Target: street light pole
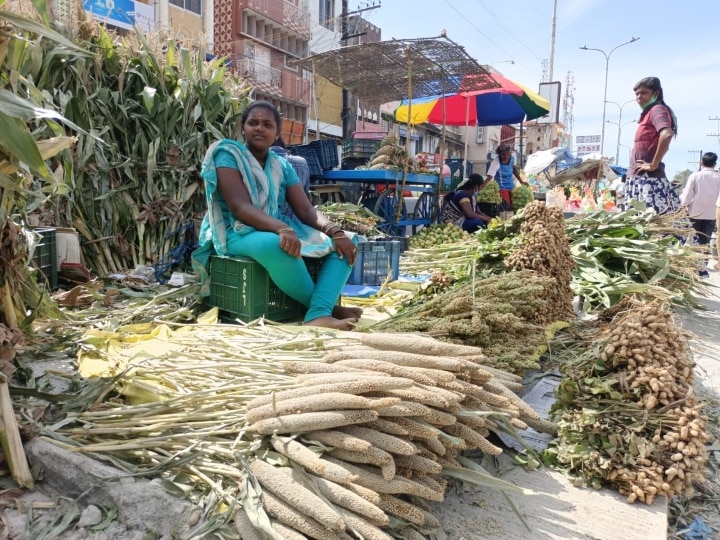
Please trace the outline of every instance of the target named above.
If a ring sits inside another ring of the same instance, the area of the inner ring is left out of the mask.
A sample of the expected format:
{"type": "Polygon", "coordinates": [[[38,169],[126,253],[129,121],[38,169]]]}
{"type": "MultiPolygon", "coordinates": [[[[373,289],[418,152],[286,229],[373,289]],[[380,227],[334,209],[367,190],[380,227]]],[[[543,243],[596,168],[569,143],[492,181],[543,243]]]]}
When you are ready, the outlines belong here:
{"type": "Polygon", "coordinates": [[[607,103],[612,103],[619,107],[619,118],[617,123],[608,120],[607,123],[612,123],[618,125],[618,132],[615,163],[617,165],[619,162],[619,153],[621,134],[622,126],[630,123],[634,123],[635,121],[626,122],[624,125],[622,122],[622,114],[623,108],[627,105],[631,103],[635,103],[637,100],[632,99],[627,101],[621,105],[616,102],[612,101],[608,101],[607,103]]]}
{"type": "Polygon", "coordinates": [[[613,52],[619,48],[634,42],[640,39],[639,37],[633,37],[628,41],[618,45],[612,49],[607,53],[603,50],[595,48],[590,48],[586,46],[580,47],[581,50],[587,50],[600,52],[605,58],[605,79],[604,84],[603,107],[602,123],[601,142],[601,156],[604,152],[604,146],[605,138],[604,138],[606,118],[607,90],[608,83],[609,61],[613,52]]]}
{"type": "Polygon", "coordinates": [[[617,146],[616,151],[615,163],[617,166],[619,159],[619,152],[622,129],[624,126],[635,122],[635,120],[630,121],[623,123],[615,122],[610,120],[606,120],[606,122],[618,126],[617,146]]]}

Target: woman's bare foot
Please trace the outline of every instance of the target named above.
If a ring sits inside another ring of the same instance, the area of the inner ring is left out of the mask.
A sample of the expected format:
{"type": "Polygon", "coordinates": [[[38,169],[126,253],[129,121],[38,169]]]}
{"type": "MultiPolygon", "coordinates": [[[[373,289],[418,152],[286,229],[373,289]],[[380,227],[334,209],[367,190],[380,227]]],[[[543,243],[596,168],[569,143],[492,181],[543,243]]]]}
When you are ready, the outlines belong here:
{"type": "Polygon", "coordinates": [[[361,318],[363,311],[360,307],[338,306],[334,306],[332,313],[332,317],[339,319],[353,319],[357,321],[361,318]]]}
{"type": "Polygon", "coordinates": [[[348,318],[341,319],[329,316],[323,316],[303,323],[304,326],[314,326],[349,331],[355,328],[356,319],[348,318]]]}

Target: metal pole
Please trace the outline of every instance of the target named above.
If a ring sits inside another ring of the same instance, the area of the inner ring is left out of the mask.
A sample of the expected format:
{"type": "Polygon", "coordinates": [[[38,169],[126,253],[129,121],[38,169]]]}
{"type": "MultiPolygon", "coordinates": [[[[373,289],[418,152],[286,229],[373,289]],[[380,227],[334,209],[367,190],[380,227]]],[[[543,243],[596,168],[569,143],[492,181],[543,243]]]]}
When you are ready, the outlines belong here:
{"type": "Polygon", "coordinates": [[[605,79],[604,84],[603,107],[602,119],[601,142],[601,157],[605,156],[604,155],[605,129],[607,97],[608,76],[609,70],[609,56],[604,53],[605,57],[605,79]]]}
{"type": "Polygon", "coordinates": [[[551,30],[551,41],[549,63],[548,82],[553,82],[553,72],[555,49],[556,26],[557,6],[557,0],[553,0],[553,10],[551,30]]]}
{"type": "Polygon", "coordinates": [[[601,155],[604,154],[604,145],[605,139],[604,135],[605,133],[607,93],[609,66],[609,61],[613,52],[619,48],[634,42],[640,39],[639,37],[632,37],[629,41],[616,46],[607,53],[603,50],[595,48],[590,48],[586,46],[579,47],[582,50],[590,50],[600,52],[605,58],[605,80],[604,84],[603,107],[601,139],[601,155]]]}
{"type": "MultiPolygon", "coordinates": [[[[619,151],[621,139],[622,121],[622,112],[625,106],[631,103],[636,103],[635,99],[631,99],[622,104],[612,101],[608,101],[607,103],[611,103],[616,105],[619,109],[618,131],[618,136],[617,140],[615,164],[619,164],[619,151]]],[[[608,120],[607,123],[615,123],[608,120]]],[[[633,123],[631,122],[625,122],[628,123],[633,123]]]]}
{"type": "MultiPolygon", "coordinates": [[[[349,93],[347,89],[343,86],[342,93],[342,108],[341,112],[342,132],[343,139],[347,139],[350,138],[350,116],[349,93]]],[[[342,0],[341,17],[341,47],[347,45],[348,33],[348,0],[342,0]]]]}

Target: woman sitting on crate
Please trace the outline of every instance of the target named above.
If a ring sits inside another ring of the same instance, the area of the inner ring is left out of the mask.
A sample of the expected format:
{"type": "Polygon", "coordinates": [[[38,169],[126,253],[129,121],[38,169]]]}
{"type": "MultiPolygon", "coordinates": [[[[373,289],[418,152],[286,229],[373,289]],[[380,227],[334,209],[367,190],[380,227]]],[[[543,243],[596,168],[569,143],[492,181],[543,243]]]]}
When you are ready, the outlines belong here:
{"type": "Polygon", "coordinates": [[[209,294],[208,270],[210,255],[250,257],[265,268],[273,282],[286,294],[308,308],[303,324],[350,331],[363,313],[361,309],[335,305],[356,261],[357,250],[355,240],[312,206],[289,162],[268,149],[278,140],[281,120],[279,111],[268,101],[255,101],[242,113],[241,124],[245,144],[228,138],[216,142],[208,149],[202,164],[201,174],[205,181],[208,210],[203,220],[200,233],[200,246],[193,254],[193,266],[203,282],[203,295],[209,294]],[[302,256],[324,259],[316,284],[312,280],[302,256]],[[288,218],[280,212],[287,200],[297,219],[288,218]]]}
{"type": "Polygon", "coordinates": [[[492,218],[477,209],[476,193],[485,186],[490,179],[484,180],[480,174],[474,173],[459,184],[455,191],[444,194],[444,203],[440,215],[440,221],[444,223],[452,223],[460,227],[465,231],[472,233],[476,232],[480,228],[485,228],[486,225],[492,218]]]}

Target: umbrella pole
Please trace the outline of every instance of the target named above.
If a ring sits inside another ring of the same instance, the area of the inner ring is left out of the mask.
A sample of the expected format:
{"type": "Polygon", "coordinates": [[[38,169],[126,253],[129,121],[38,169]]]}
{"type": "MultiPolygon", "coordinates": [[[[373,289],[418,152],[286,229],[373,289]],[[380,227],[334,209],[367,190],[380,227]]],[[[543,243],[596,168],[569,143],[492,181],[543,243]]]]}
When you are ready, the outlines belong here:
{"type": "Polygon", "coordinates": [[[463,165],[463,173],[462,178],[464,179],[467,175],[467,171],[468,169],[467,164],[468,150],[469,128],[470,101],[469,98],[465,98],[466,100],[466,107],[465,140],[464,154],[463,165]]]}
{"type": "Polygon", "coordinates": [[[410,47],[406,47],[406,52],[408,60],[408,115],[406,127],[406,141],[405,146],[407,158],[403,164],[401,184],[399,191],[396,184],[396,196],[397,204],[394,219],[396,224],[399,222],[402,214],[404,188],[406,184],[408,171],[408,162],[410,158],[411,119],[412,109],[412,62],[410,47]]]}
{"type": "Polygon", "coordinates": [[[448,152],[447,158],[450,158],[446,141],[446,128],[447,124],[446,117],[446,99],[445,78],[441,68],[442,106],[442,131],[441,136],[440,159],[438,178],[437,187],[436,185],[434,202],[435,210],[435,215],[439,223],[441,204],[441,183],[443,179],[442,175],[445,164],[445,153],[448,152]]]}

